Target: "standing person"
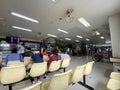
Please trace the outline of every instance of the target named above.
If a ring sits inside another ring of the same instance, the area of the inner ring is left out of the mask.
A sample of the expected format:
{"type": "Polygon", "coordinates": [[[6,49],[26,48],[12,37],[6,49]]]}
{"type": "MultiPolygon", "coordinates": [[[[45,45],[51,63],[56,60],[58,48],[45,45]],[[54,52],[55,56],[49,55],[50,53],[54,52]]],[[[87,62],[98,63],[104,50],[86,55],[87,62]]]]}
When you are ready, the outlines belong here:
{"type": "Polygon", "coordinates": [[[13,48],[12,51],[12,53],[7,56],[3,63],[4,66],[7,66],[7,63],[10,61],[16,61],[20,60],[18,61],[23,62],[23,57],[19,54],[17,52],[17,48],[13,48]]]}
{"type": "Polygon", "coordinates": [[[25,50],[25,48],[23,44],[22,43],[19,47],[18,52],[19,54],[23,54],[25,50]]]}

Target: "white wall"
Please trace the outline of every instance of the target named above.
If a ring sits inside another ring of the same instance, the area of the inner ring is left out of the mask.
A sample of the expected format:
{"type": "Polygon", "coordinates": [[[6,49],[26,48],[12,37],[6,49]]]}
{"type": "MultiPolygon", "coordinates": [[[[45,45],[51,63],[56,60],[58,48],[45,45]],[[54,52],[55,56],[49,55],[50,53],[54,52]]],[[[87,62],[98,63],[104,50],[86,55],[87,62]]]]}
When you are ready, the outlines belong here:
{"type": "Polygon", "coordinates": [[[109,19],[109,24],[111,37],[112,45],[112,49],[113,57],[120,57],[120,14],[115,14],[117,15],[110,16],[109,19]]]}

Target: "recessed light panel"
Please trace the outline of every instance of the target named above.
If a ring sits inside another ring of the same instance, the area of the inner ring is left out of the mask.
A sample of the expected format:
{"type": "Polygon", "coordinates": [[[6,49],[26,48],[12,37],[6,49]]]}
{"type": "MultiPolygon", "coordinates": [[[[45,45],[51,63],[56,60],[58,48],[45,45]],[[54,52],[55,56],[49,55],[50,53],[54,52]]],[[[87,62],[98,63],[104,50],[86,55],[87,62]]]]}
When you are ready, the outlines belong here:
{"type": "Polygon", "coordinates": [[[59,31],[67,34],[68,32],[64,30],[60,29],[56,29],[59,31]]]}
{"type": "Polygon", "coordinates": [[[90,27],[90,24],[82,17],[77,20],[82,23],[85,27],[90,27]]]}
{"type": "Polygon", "coordinates": [[[23,15],[15,12],[11,12],[11,15],[24,19],[35,23],[39,23],[39,21],[29,17],[23,15]]]}
{"type": "Polygon", "coordinates": [[[12,26],[12,28],[19,29],[20,30],[32,32],[32,30],[30,29],[28,29],[21,27],[16,26],[12,26]]]}
{"type": "Polygon", "coordinates": [[[49,36],[54,37],[58,37],[52,34],[46,34],[49,36]]]}

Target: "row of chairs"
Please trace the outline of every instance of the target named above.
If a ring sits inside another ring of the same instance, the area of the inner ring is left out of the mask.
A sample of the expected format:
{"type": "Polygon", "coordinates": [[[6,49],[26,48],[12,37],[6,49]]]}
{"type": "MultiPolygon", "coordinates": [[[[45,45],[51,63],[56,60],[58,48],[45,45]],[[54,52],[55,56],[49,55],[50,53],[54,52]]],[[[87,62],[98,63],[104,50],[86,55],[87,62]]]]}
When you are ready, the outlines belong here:
{"type": "Polygon", "coordinates": [[[27,87],[19,90],[67,90],[69,85],[77,83],[82,84],[80,83],[83,83],[82,85],[84,86],[90,90],[94,90],[95,89],[87,85],[87,87],[86,86],[86,82],[85,84],[84,79],[83,82],[81,82],[81,79],[83,79],[85,78],[83,77],[89,74],[90,72],[91,74],[93,63],[95,62],[89,62],[86,64],[81,66],[77,66],[74,70],[70,70],[66,72],[60,74],[56,74],[52,77],[50,81],[42,83],[43,82],[39,82],[31,86],[30,86],[27,87]]]}
{"type": "Polygon", "coordinates": [[[27,76],[34,77],[32,78],[36,77],[46,74],[47,72],[51,72],[56,71],[61,68],[65,69],[67,67],[70,65],[70,60],[72,59],[68,58],[63,60],[54,61],[51,63],[49,69],[47,66],[47,62],[37,63],[33,63],[30,70],[29,75],[26,75],[26,70],[25,63],[17,62],[10,62],[8,65],[8,67],[3,67],[1,70],[1,82],[3,85],[7,85],[9,86],[9,90],[12,90],[12,84],[17,83],[15,82],[20,82],[22,80],[27,76]]]}
{"type": "Polygon", "coordinates": [[[120,90],[120,72],[113,72],[110,74],[110,78],[107,84],[107,89],[110,90],[120,90]]]}

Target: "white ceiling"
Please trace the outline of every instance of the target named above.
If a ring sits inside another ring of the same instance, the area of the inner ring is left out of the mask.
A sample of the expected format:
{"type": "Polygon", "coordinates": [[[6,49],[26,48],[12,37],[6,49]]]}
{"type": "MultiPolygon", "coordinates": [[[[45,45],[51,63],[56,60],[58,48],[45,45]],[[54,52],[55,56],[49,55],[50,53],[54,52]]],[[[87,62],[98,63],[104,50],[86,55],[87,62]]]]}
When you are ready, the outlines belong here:
{"type": "Polygon", "coordinates": [[[41,40],[48,37],[47,35],[48,33],[53,34],[58,36],[56,37],[64,40],[65,37],[71,38],[73,40],[71,41],[78,40],[85,40],[85,38],[86,38],[90,38],[92,42],[94,39],[94,42],[99,41],[101,41],[99,37],[101,36],[93,36],[92,33],[93,29],[95,29],[99,31],[105,38],[105,40],[109,40],[110,38],[109,34],[110,36],[108,25],[108,17],[115,14],[120,12],[120,0],[60,0],[56,3],[53,3],[52,0],[0,0],[0,18],[4,18],[6,20],[0,20],[0,36],[14,35],[18,36],[22,36],[22,38],[32,39],[37,40],[41,40]],[[37,24],[11,15],[10,14],[11,11],[13,11],[38,20],[39,20],[40,23],[37,24]],[[65,21],[65,14],[68,9],[73,9],[75,14],[75,18],[73,22],[69,23],[65,21]],[[79,17],[83,17],[89,22],[91,26],[89,28],[85,27],[77,20],[79,17]],[[32,32],[20,31],[16,29],[11,28],[13,25],[22,27],[26,28],[31,29],[34,31],[32,32]],[[64,34],[56,30],[59,28],[65,30],[69,32],[68,34],[64,34]],[[77,35],[81,35],[84,37],[83,39],[79,39],[75,36],[77,35]],[[40,37],[37,36],[38,32],[40,32],[42,33],[40,37]],[[59,19],[62,18],[62,20],[59,19]]]}

